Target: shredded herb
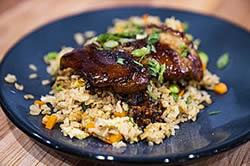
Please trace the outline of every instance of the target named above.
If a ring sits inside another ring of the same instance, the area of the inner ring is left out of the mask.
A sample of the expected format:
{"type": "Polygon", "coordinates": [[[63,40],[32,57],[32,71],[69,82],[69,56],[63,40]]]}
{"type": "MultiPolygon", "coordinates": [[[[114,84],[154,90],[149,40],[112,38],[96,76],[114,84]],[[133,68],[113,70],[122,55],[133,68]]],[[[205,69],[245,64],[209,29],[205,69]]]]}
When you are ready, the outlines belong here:
{"type": "Polygon", "coordinates": [[[82,103],[81,106],[83,111],[85,111],[91,106],[84,104],[86,103],[82,103]]]}
{"type": "Polygon", "coordinates": [[[150,59],[148,63],[149,68],[151,72],[151,75],[156,76],[157,76],[157,75],[159,72],[161,68],[160,64],[159,63],[159,62],[154,59],[150,59]]]}
{"type": "Polygon", "coordinates": [[[178,94],[180,91],[180,89],[178,85],[174,84],[170,85],[169,89],[171,92],[172,93],[178,94]]]}
{"type": "Polygon", "coordinates": [[[152,45],[158,42],[160,38],[159,32],[153,32],[148,38],[147,44],[148,43],[150,45],[152,45]]]}
{"type": "MultiPolygon", "coordinates": [[[[147,92],[150,97],[154,100],[157,100],[158,98],[153,92],[152,87],[153,86],[149,85],[147,87],[147,92]]],[[[152,84],[152,82],[149,83],[152,84]]]]}
{"type": "Polygon", "coordinates": [[[209,58],[207,54],[205,52],[199,51],[198,54],[203,64],[207,64],[209,60],[209,58]]]}
{"type": "Polygon", "coordinates": [[[179,97],[178,94],[174,93],[171,93],[171,95],[173,98],[175,102],[177,102],[179,97]]]}
{"type": "Polygon", "coordinates": [[[113,48],[118,46],[120,44],[116,41],[113,40],[109,40],[107,41],[103,44],[104,49],[105,48],[113,48]]]}
{"type": "Polygon", "coordinates": [[[185,44],[181,44],[180,46],[179,44],[180,51],[181,49],[181,55],[180,53],[181,57],[186,57],[187,56],[189,52],[188,48],[185,44]]]}
{"type": "Polygon", "coordinates": [[[186,104],[190,104],[191,102],[191,96],[188,96],[186,102],[186,104]]]}
{"type": "Polygon", "coordinates": [[[163,83],[164,79],[164,73],[166,69],[166,68],[165,64],[162,64],[162,65],[157,61],[154,59],[150,59],[148,63],[148,66],[150,70],[151,75],[156,77],[157,75],[158,77],[158,81],[161,83],[163,83]]]}
{"type": "Polygon", "coordinates": [[[121,38],[120,37],[113,35],[115,34],[107,33],[103,33],[105,34],[101,34],[98,36],[97,37],[96,41],[100,43],[105,43],[105,42],[110,40],[117,41],[121,38]]]}
{"type": "Polygon", "coordinates": [[[130,118],[129,116],[129,120],[133,125],[134,127],[136,124],[131,116],[130,118]]]}
{"type": "Polygon", "coordinates": [[[118,58],[117,61],[117,63],[123,65],[125,60],[126,59],[120,58],[118,58]]]}
{"type": "Polygon", "coordinates": [[[44,56],[44,58],[45,62],[52,61],[50,60],[55,60],[57,58],[58,54],[57,52],[49,52],[48,54],[44,56]]]}
{"type": "Polygon", "coordinates": [[[227,53],[225,53],[219,57],[217,61],[217,68],[222,69],[226,67],[229,62],[229,54],[227,53]]]}
{"type": "Polygon", "coordinates": [[[133,56],[138,57],[143,57],[148,54],[150,53],[150,52],[149,48],[145,47],[141,47],[143,48],[133,50],[131,53],[133,56]]]}
{"type": "Polygon", "coordinates": [[[139,62],[135,60],[134,59],[134,63],[140,66],[142,66],[144,65],[139,62]]]}
{"type": "Polygon", "coordinates": [[[164,76],[163,75],[166,69],[166,68],[165,64],[161,65],[160,64],[160,69],[158,77],[158,81],[161,83],[163,83],[164,79],[164,76]]]}
{"type": "Polygon", "coordinates": [[[212,111],[207,114],[212,115],[216,115],[222,112],[220,111],[212,111]]]}
{"type": "Polygon", "coordinates": [[[154,45],[150,44],[148,44],[147,47],[150,51],[156,53],[156,49],[154,45]]]}
{"type": "Polygon", "coordinates": [[[137,25],[133,25],[133,27],[129,27],[129,26],[125,29],[126,30],[120,33],[115,34],[120,37],[131,38],[135,38],[137,34],[142,34],[144,31],[142,27],[137,25]]]}

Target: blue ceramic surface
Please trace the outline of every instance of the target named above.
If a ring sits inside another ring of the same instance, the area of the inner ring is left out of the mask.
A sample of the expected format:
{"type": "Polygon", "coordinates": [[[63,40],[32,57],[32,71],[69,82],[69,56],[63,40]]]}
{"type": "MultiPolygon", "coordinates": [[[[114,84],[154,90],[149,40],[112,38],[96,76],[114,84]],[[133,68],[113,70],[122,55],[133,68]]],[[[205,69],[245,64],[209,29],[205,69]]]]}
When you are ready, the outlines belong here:
{"type": "Polygon", "coordinates": [[[2,108],[14,124],[31,137],[53,148],[67,153],[94,159],[105,160],[112,160],[124,162],[138,162],[175,163],[211,155],[231,148],[249,140],[250,134],[250,33],[236,26],[219,19],[193,13],[160,8],[138,7],[130,7],[90,12],[71,17],[65,18],[42,27],[28,35],[21,40],[7,53],[0,66],[0,97],[2,108]],[[219,75],[222,81],[227,83],[230,91],[225,95],[217,95],[211,92],[214,103],[199,114],[196,122],[191,123],[189,122],[182,124],[180,129],[176,131],[176,136],[166,139],[163,144],[152,146],[148,146],[145,141],[132,145],[128,145],[127,148],[115,149],[108,145],[94,138],[90,138],[82,141],[65,137],[62,134],[59,130],[48,130],[43,127],[41,123],[41,117],[36,117],[28,115],[29,107],[32,101],[23,100],[23,95],[27,93],[34,94],[37,99],[42,95],[48,93],[50,87],[45,87],[41,85],[41,80],[46,79],[51,77],[46,73],[46,65],[42,62],[43,55],[50,51],[58,51],[63,46],[70,46],[77,47],[72,35],[77,32],[83,32],[87,30],[96,30],[98,33],[105,32],[107,27],[112,24],[112,19],[117,18],[125,18],[135,15],[142,15],[145,13],[158,16],[162,18],[173,16],[189,23],[190,27],[189,32],[202,41],[201,50],[207,52],[210,59],[208,67],[211,71],[219,75]],[[17,92],[13,86],[4,82],[4,76],[8,73],[12,73],[16,75],[19,82],[23,84],[26,89],[22,92],[17,92]],[[223,70],[218,70],[215,66],[217,58],[224,52],[230,53],[230,64],[223,70]],[[27,68],[30,63],[35,64],[38,68],[39,79],[30,81],[27,76],[32,72],[27,68]],[[208,111],[221,110],[219,115],[209,116],[208,111]]]}

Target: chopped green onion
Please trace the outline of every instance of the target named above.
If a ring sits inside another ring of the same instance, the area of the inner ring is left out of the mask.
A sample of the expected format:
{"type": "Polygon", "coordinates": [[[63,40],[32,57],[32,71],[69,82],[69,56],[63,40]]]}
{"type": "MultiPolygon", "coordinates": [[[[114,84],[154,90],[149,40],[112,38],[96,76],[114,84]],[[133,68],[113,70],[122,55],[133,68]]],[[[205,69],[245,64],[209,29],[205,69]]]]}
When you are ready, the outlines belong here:
{"type": "Polygon", "coordinates": [[[183,25],[184,32],[187,32],[189,28],[189,24],[186,22],[184,22],[183,25]]]}
{"type": "Polygon", "coordinates": [[[160,36],[158,32],[155,32],[151,34],[148,38],[148,44],[154,44],[158,42],[160,38],[160,36]]]}
{"type": "Polygon", "coordinates": [[[150,44],[148,44],[147,47],[150,51],[156,53],[156,49],[154,45],[150,44]]]}
{"type": "Polygon", "coordinates": [[[101,35],[97,36],[97,40],[96,38],[97,42],[104,43],[107,41],[111,40],[116,41],[117,41],[121,38],[119,37],[118,37],[113,34],[109,33],[104,33],[106,34],[99,34],[101,35]]]}
{"type": "Polygon", "coordinates": [[[186,104],[190,104],[191,102],[191,96],[188,96],[186,102],[186,104]]]}
{"type": "Polygon", "coordinates": [[[177,102],[179,97],[178,94],[174,93],[171,93],[171,95],[173,98],[175,102],[177,102]]]}
{"type": "Polygon", "coordinates": [[[57,58],[58,54],[57,52],[49,52],[45,57],[44,55],[44,60],[47,62],[53,60],[55,60],[57,58]]]}
{"type": "Polygon", "coordinates": [[[113,48],[118,46],[120,44],[118,42],[113,40],[108,40],[110,41],[106,41],[103,45],[104,48],[113,48]]]}
{"type": "Polygon", "coordinates": [[[84,103],[82,103],[81,106],[83,111],[87,110],[89,107],[89,105],[87,105],[84,103]]]}
{"type": "Polygon", "coordinates": [[[216,115],[222,112],[220,111],[212,111],[207,114],[212,115],[216,115]]]}
{"type": "Polygon", "coordinates": [[[140,66],[142,66],[144,65],[139,62],[135,60],[134,59],[134,63],[140,66]]]}
{"type": "Polygon", "coordinates": [[[150,59],[148,63],[149,68],[151,72],[151,75],[156,76],[157,76],[157,75],[160,71],[161,67],[159,63],[159,62],[154,59],[150,59]]]}
{"type": "Polygon", "coordinates": [[[185,44],[181,44],[180,46],[179,44],[180,51],[181,49],[181,55],[180,53],[181,57],[186,57],[187,56],[189,52],[188,48],[185,44]]]}
{"type": "Polygon", "coordinates": [[[131,28],[133,29],[129,29],[129,28],[124,31],[125,32],[117,33],[116,35],[120,37],[125,37],[132,38],[136,37],[137,34],[142,34],[144,31],[142,27],[140,26],[136,26],[136,27],[131,28]]]}
{"type": "Polygon", "coordinates": [[[136,34],[136,39],[139,40],[144,39],[148,36],[147,35],[146,33],[142,34],[136,34]]]}
{"type": "Polygon", "coordinates": [[[129,121],[134,125],[132,126],[136,126],[136,124],[131,116],[130,118],[129,116],[129,121]]]}
{"type": "Polygon", "coordinates": [[[207,64],[209,60],[209,58],[207,54],[205,52],[199,51],[198,54],[203,64],[207,64]]]}
{"type": "Polygon", "coordinates": [[[120,58],[118,58],[117,61],[117,63],[123,65],[125,60],[126,59],[120,58]]]}
{"type": "Polygon", "coordinates": [[[171,92],[172,93],[178,94],[180,91],[179,86],[175,84],[172,84],[169,88],[169,89],[171,92]]]}
{"type": "Polygon", "coordinates": [[[57,85],[55,88],[56,91],[58,92],[62,90],[62,86],[61,85],[57,85]]]}
{"type": "Polygon", "coordinates": [[[159,98],[153,93],[152,89],[152,86],[150,85],[148,85],[147,90],[148,95],[154,100],[157,100],[159,98]]]}
{"type": "Polygon", "coordinates": [[[125,44],[126,43],[135,41],[135,39],[125,38],[120,38],[119,41],[121,44],[125,44]]]}
{"type": "Polygon", "coordinates": [[[227,53],[225,53],[219,57],[217,61],[217,68],[222,69],[226,67],[226,66],[229,62],[229,54],[227,53]]]}
{"type": "Polygon", "coordinates": [[[141,47],[143,48],[133,50],[131,54],[136,57],[143,57],[148,54],[150,53],[150,52],[149,48],[145,47],[141,47]]]}
{"type": "Polygon", "coordinates": [[[165,64],[161,65],[160,64],[160,69],[158,77],[158,81],[161,83],[163,83],[164,79],[164,76],[163,75],[166,69],[166,68],[165,64]]]}

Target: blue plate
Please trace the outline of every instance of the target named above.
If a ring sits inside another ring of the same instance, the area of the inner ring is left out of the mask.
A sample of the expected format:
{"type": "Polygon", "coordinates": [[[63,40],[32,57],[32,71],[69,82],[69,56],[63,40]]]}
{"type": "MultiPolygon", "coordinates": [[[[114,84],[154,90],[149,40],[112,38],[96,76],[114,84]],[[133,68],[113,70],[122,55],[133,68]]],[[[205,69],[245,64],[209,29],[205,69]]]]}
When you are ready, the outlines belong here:
{"type": "Polygon", "coordinates": [[[216,18],[193,13],[160,8],[140,7],[129,7],[125,8],[121,8],[93,11],[62,19],[44,26],[36,30],[22,39],[7,53],[0,66],[0,99],[3,110],[14,124],[29,136],[42,143],[63,152],[93,159],[104,160],[112,160],[122,162],[167,163],[176,163],[211,155],[231,148],[249,140],[250,136],[250,56],[250,33],[236,26],[216,18]],[[50,87],[45,87],[41,85],[41,80],[46,79],[51,77],[46,73],[46,66],[43,61],[43,55],[50,51],[59,51],[62,46],[69,46],[78,47],[73,39],[73,34],[77,32],[83,32],[87,30],[96,30],[98,33],[105,32],[107,27],[111,25],[114,18],[125,18],[136,15],[142,15],[145,13],[158,16],[162,19],[173,16],[189,23],[190,27],[189,32],[202,41],[201,50],[207,52],[210,59],[208,67],[211,71],[219,75],[224,83],[225,81],[229,88],[229,92],[225,95],[216,95],[212,93],[214,103],[199,114],[196,122],[189,122],[182,124],[180,130],[177,130],[176,135],[165,140],[163,144],[152,146],[148,146],[146,142],[142,142],[128,146],[124,149],[115,149],[108,145],[94,138],[90,138],[82,141],[65,137],[60,133],[59,128],[52,130],[48,130],[43,127],[41,123],[41,117],[29,116],[29,105],[33,102],[24,100],[23,95],[27,93],[34,94],[37,100],[41,95],[48,93],[50,87]],[[4,82],[4,78],[8,72],[16,75],[19,82],[23,84],[26,89],[22,92],[17,92],[13,86],[4,82]],[[230,56],[230,64],[223,70],[218,70],[215,66],[217,58],[224,52],[228,52],[230,56]],[[27,66],[32,63],[38,66],[38,71],[39,79],[30,81],[27,76],[31,73],[27,66]],[[219,115],[209,116],[208,111],[221,110],[219,115]]]}

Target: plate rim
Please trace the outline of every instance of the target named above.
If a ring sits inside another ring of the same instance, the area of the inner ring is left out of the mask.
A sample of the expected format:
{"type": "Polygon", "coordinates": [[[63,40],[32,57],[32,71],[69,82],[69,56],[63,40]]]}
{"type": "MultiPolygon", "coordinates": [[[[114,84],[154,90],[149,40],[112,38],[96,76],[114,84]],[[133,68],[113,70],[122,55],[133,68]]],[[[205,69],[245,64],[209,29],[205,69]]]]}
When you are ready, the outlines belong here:
{"type": "MultiPolygon", "coordinates": [[[[190,158],[190,153],[184,153],[176,155],[169,155],[165,157],[163,155],[159,156],[143,157],[143,155],[130,157],[122,157],[118,155],[111,155],[114,158],[112,160],[113,161],[123,163],[140,163],[146,164],[145,162],[149,162],[147,164],[154,163],[176,164],[200,158],[204,158],[219,153],[226,151],[249,141],[250,139],[250,131],[246,131],[240,136],[231,141],[225,143],[215,147],[214,146],[210,147],[205,150],[196,150],[190,158]]],[[[130,5],[126,6],[106,7],[105,8],[93,9],[70,15],[57,19],[50,21],[47,23],[40,26],[25,34],[18,40],[11,45],[7,52],[5,52],[3,57],[0,63],[0,73],[2,70],[2,64],[6,61],[7,57],[13,48],[17,46],[26,38],[30,36],[40,30],[54,23],[80,16],[84,14],[89,14],[97,12],[107,11],[121,9],[154,9],[165,10],[184,13],[197,15],[214,19],[230,25],[250,35],[250,32],[246,29],[235,23],[213,15],[197,12],[180,9],[171,8],[165,7],[155,7],[144,5],[130,5]]],[[[69,155],[73,154],[79,157],[83,157],[87,159],[103,161],[111,161],[108,157],[109,155],[102,155],[105,159],[98,159],[98,153],[94,153],[86,151],[83,153],[76,152],[71,149],[67,146],[59,146],[54,143],[50,139],[45,136],[41,135],[27,125],[23,125],[19,122],[20,120],[14,117],[9,110],[5,100],[4,100],[2,91],[0,91],[0,105],[3,111],[10,121],[18,128],[28,136],[33,139],[59,152],[62,152],[69,155]]]]}

